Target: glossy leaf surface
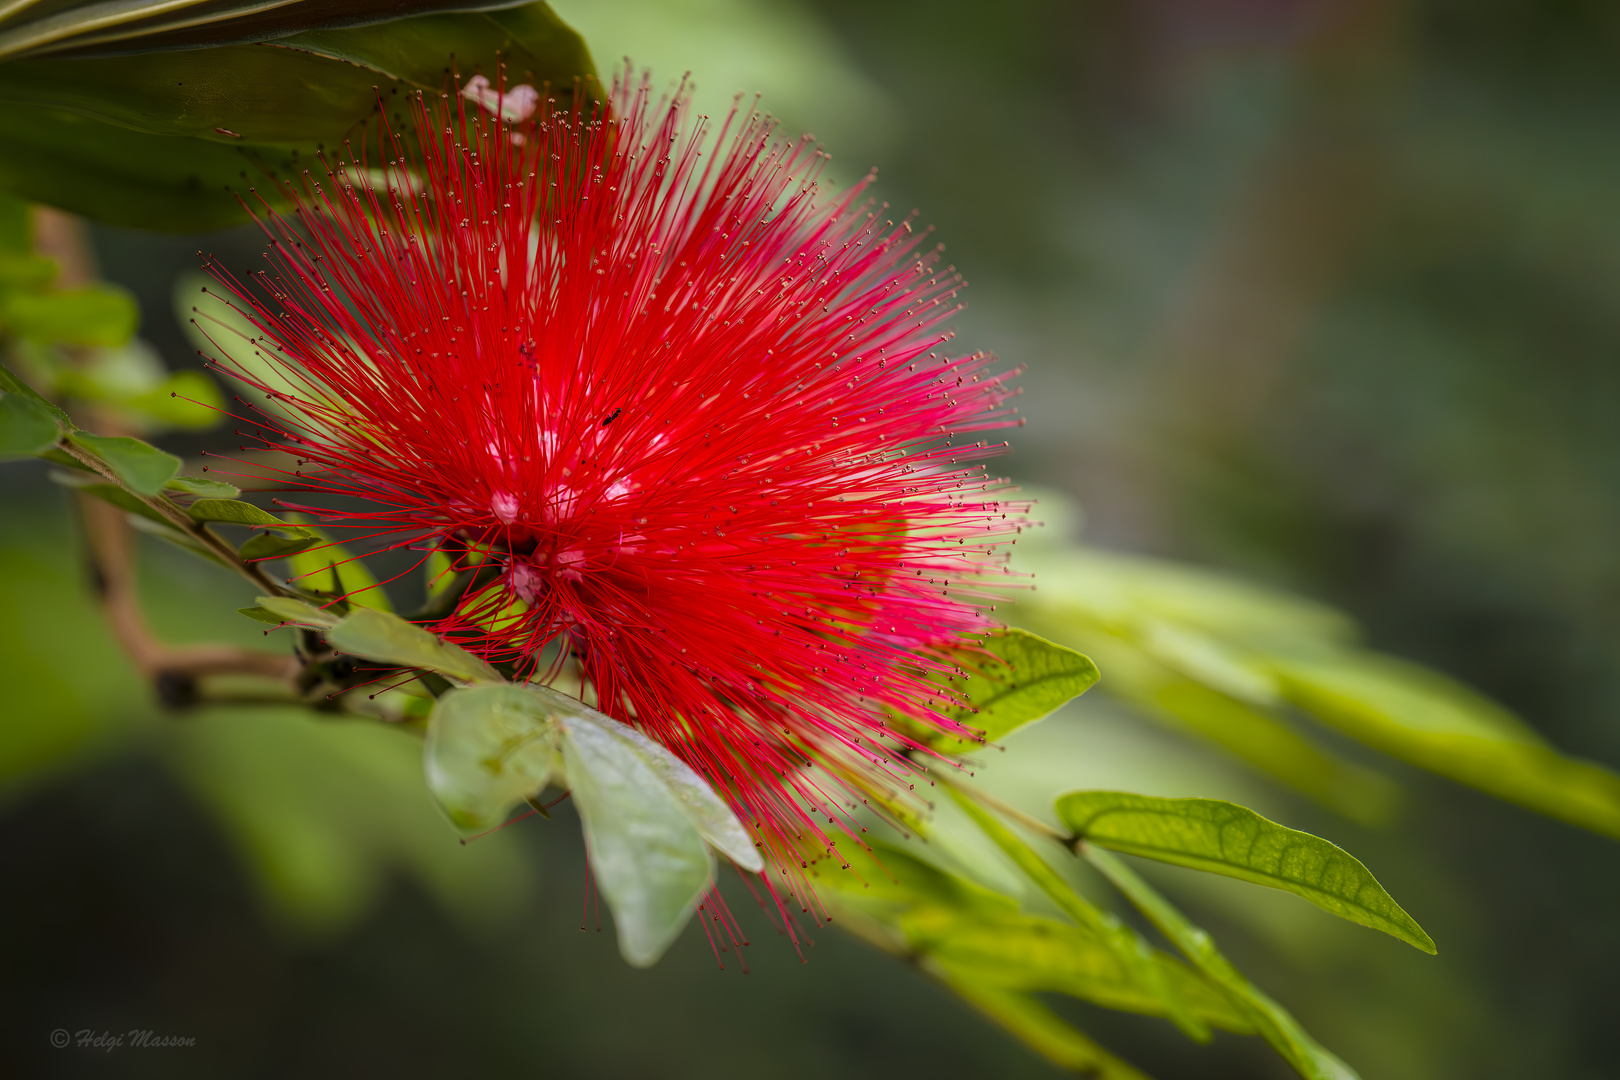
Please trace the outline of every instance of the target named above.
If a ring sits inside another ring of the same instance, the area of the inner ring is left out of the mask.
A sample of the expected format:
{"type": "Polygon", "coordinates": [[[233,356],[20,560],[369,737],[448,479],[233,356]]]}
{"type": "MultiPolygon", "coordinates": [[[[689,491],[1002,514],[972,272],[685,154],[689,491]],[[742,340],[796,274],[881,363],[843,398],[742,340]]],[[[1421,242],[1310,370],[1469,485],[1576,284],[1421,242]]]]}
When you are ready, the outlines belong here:
{"type": "Polygon", "coordinates": [[[1078,835],[1106,848],[1191,868],[1220,874],[1294,893],[1338,916],[1386,932],[1430,954],[1437,950],[1426,932],[1395,902],[1360,861],[1327,840],[1277,824],[1244,807],[1216,799],[1166,799],[1120,792],[1075,792],[1059,798],[1054,805],[1059,817],[1078,835]]]}

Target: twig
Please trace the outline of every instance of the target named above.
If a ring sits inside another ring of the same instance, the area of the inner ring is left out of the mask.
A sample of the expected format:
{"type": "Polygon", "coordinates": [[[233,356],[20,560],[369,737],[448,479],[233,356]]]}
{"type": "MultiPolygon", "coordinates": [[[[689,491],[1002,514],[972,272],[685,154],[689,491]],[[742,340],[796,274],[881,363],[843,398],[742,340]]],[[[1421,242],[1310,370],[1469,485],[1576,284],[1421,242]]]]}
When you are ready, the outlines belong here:
{"type": "MultiPolygon", "coordinates": [[[[302,666],[297,657],[223,645],[170,646],[158,640],[142,614],[134,570],[132,534],[123,510],[81,493],[79,501],[95,590],[113,636],[166,706],[182,707],[198,701],[197,680],[203,676],[235,674],[271,678],[293,686],[302,666]]],[[[93,260],[81,220],[43,207],[35,211],[36,250],[56,260],[62,269],[60,280],[66,286],[83,286],[94,277],[93,260]]],[[[129,492],[270,595],[286,594],[259,567],[244,562],[220,536],[193,520],[173,501],[129,492]]],[[[127,485],[98,458],[67,442],[63,449],[86,466],[127,491],[127,485]]],[[[92,422],[105,434],[123,434],[117,420],[91,409],[92,422]]]]}

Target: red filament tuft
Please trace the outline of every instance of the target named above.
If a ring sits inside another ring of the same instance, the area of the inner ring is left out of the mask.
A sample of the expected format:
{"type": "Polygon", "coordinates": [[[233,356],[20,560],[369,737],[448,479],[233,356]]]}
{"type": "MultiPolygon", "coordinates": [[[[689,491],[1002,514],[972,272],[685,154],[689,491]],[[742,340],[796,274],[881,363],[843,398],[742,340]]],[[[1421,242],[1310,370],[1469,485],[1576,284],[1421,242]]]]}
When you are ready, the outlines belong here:
{"type": "Polygon", "coordinates": [[[805,867],[834,850],[817,818],[838,822],[853,790],[905,799],[918,776],[888,718],[895,714],[963,733],[948,711],[956,702],[934,675],[955,669],[950,653],[990,629],[988,570],[1000,571],[1023,510],[977,462],[1003,448],[982,435],[1013,424],[1012,391],[988,354],[953,355],[947,329],[962,280],[910,224],[881,220],[860,185],[818,202],[824,155],[807,140],[781,142],[765,117],[734,111],[705,155],[705,122],[688,123],[682,96],[656,102],[646,85],[623,77],[602,104],[558,109],[547,99],[525,120],[484,113],[461,97],[413,103],[419,151],[383,130],[384,169],[344,160],[302,194],[290,219],[265,210],[274,270],[257,277],[266,298],[220,273],[260,332],[255,344],[275,375],[234,370],[275,400],[250,418],[262,447],[296,457],[284,471],[259,465],[282,488],[364,501],[298,508],[385,546],[441,553],[441,573],[471,584],[433,628],[524,677],[548,679],[572,669],[604,712],[636,726],[694,766],[753,829],[788,893],[798,893],[805,867]]]}

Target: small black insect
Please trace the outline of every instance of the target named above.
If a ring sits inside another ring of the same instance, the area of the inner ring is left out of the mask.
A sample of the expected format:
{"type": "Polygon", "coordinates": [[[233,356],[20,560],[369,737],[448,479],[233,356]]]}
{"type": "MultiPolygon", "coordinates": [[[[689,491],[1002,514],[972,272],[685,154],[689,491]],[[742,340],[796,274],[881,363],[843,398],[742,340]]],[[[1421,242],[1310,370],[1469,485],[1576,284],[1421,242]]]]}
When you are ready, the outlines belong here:
{"type": "Polygon", "coordinates": [[[611,414],[609,415],[601,422],[601,426],[605,427],[618,417],[622,412],[622,408],[615,408],[611,414]]]}

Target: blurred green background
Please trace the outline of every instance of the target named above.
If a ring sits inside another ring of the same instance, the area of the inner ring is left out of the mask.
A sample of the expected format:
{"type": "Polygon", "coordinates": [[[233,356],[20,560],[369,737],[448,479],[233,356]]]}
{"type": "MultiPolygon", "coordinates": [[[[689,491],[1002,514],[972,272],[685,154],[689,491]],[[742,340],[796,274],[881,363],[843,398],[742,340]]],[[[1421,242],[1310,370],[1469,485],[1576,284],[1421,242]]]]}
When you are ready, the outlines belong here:
{"type": "MultiPolygon", "coordinates": [[[[736,90],[758,91],[790,133],[811,129],[833,150],[832,179],[845,184],[880,164],[879,196],[935,225],[971,285],[960,340],[1029,367],[1010,475],[1080,502],[1088,542],[1201,563],[1328,601],[1363,621],[1373,646],[1435,666],[1497,696],[1568,752],[1620,766],[1620,558],[1620,394],[1620,7],[1595,0],[1428,1],[1237,0],[970,4],[954,0],[557,0],[607,72],[621,54],[671,80],[691,69],[703,111],[722,115],[736,90]]],[[[733,886],[727,892],[753,938],[749,974],[720,969],[695,929],[652,971],[625,968],[607,931],[580,933],[584,860],[569,812],[460,847],[427,801],[408,738],[367,726],[277,713],[161,715],[117,653],[86,597],[68,503],[33,464],[0,469],[0,657],[5,683],[0,830],[0,1073],[22,1076],[132,1075],[1043,1076],[1054,1072],[915,973],[827,927],[800,959],[733,886]],[[196,1048],[92,1055],[48,1046],[53,1028],[190,1034],[196,1048]]],[[[1385,831],[1354,826],[1286,795],[1201,745],[1135,720],[1095,694],[1018,738],[987,782],[1227,796],[1334,839],[1359,855],[1441,944],[1433,959],[1260,889],[1158,876],[1246,970],[1370,1080],[1614,1076],[1619,1055],[1620,847],[1408,769],[1405,814],[1385,831]]],[[[171,289],[203,248],[251,267],[253,230],[190,239],[97,229],[101,271],[140,297],[148,336],[175,366],[197,363],[172,314],[171,289]]],[[[1259,1042],[1227,1038],[1201,1050],[1161,1023],[1060,1003],[1097,1038],[1162,1080],[1287,1075],[1259,1042]]],[[[167,635],[263,641],[234,611],[240,588],[153,547],[142,561],[153,619],[167,635]]],[[[178,453],[229,443],[218,434],[167,440],[178,453]]]]}

